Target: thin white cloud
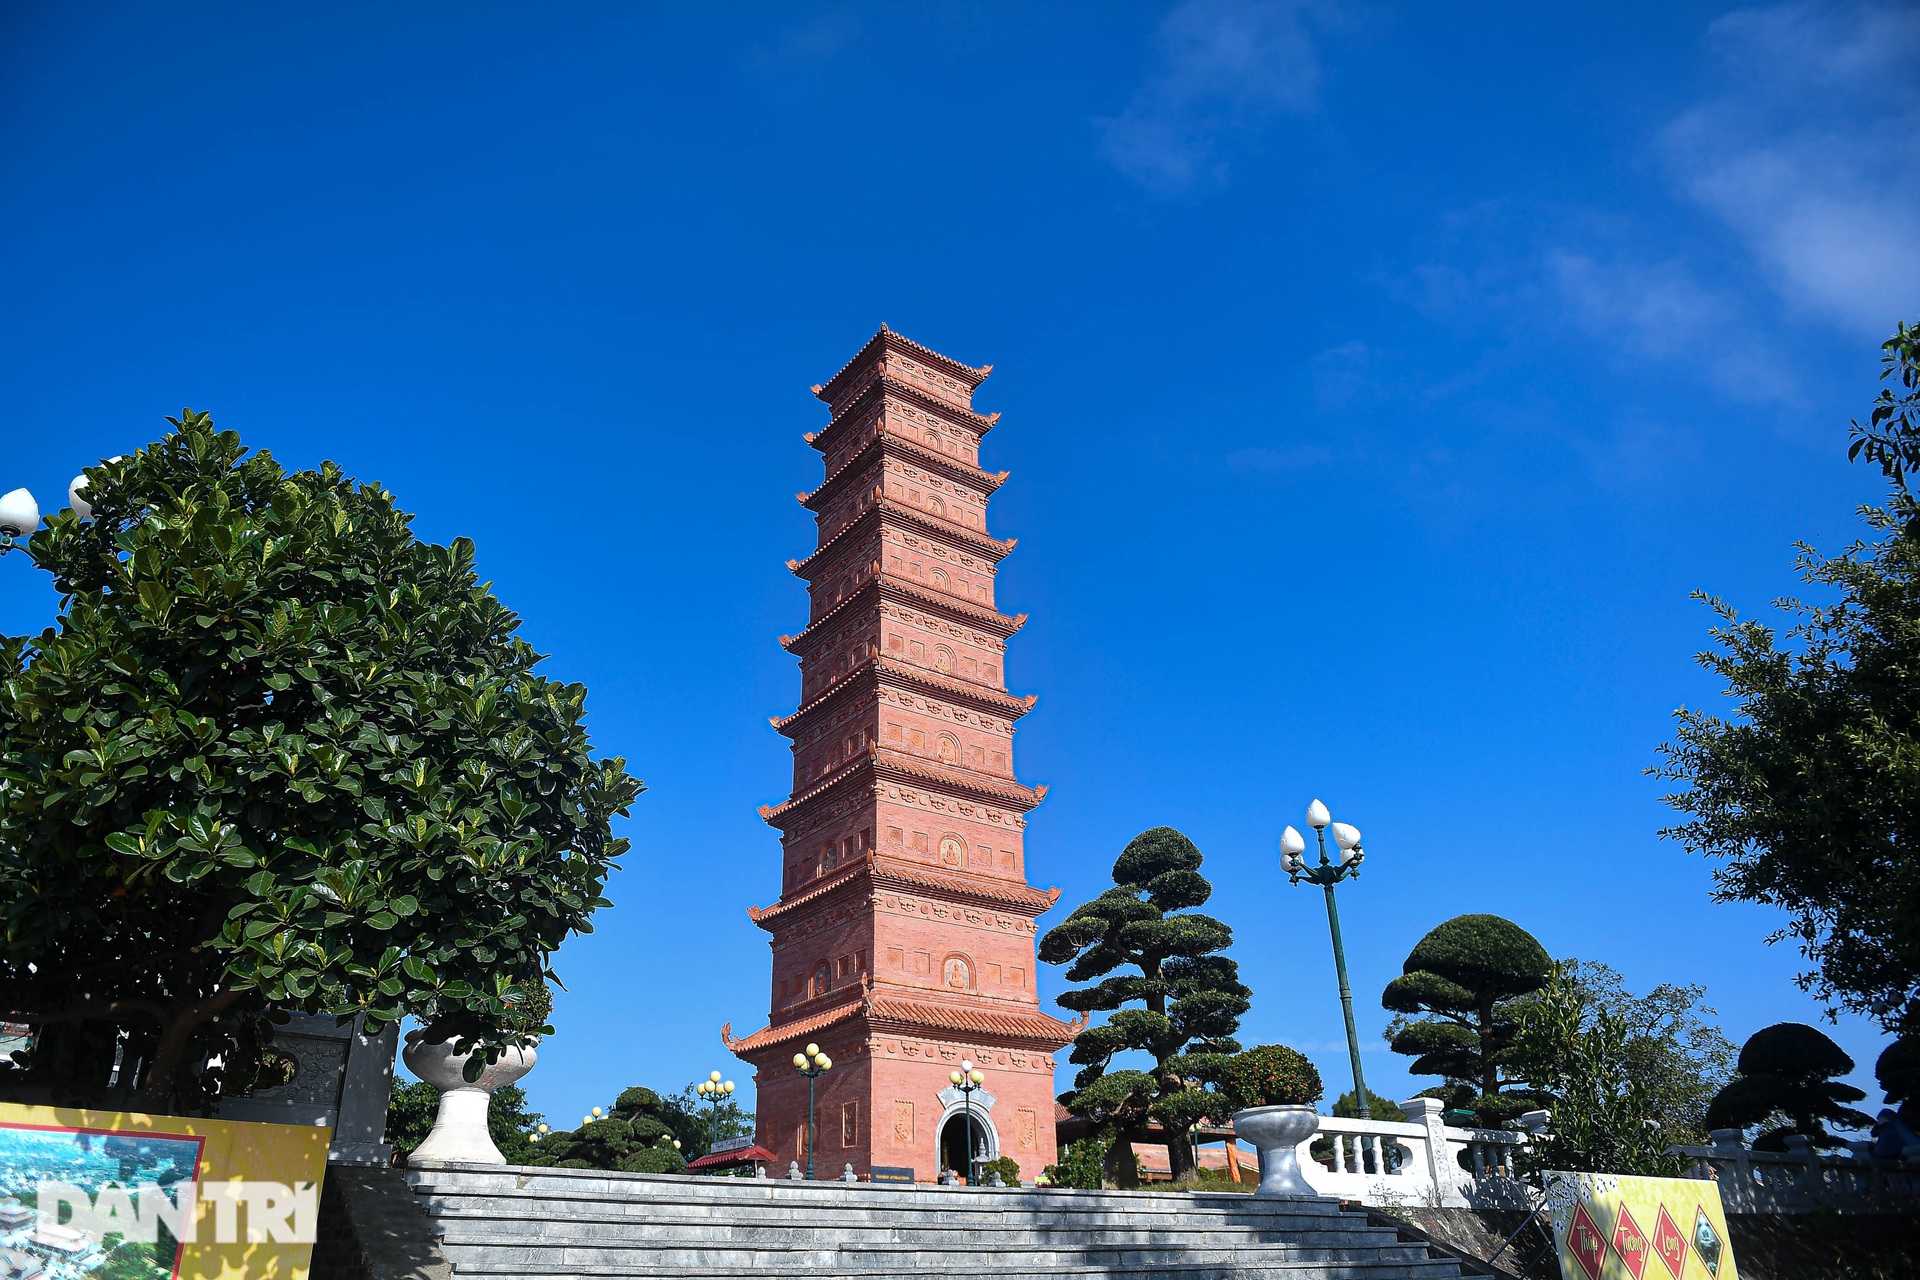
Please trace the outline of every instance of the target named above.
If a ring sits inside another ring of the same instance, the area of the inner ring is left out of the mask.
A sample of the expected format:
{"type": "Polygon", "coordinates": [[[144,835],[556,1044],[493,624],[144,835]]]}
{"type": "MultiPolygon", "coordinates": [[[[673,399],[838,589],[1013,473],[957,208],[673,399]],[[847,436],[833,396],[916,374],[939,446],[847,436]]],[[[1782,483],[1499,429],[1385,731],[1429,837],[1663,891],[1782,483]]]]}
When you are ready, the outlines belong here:
{"type": "Polygon", "coordinates": [[[1276,114],[1307,114],[1318,108],[1321,73],[1318,55],[1303,17],[1311,6],[1290,0],[1188,0],[1173,11],[1157,33],[1155,67],[1121,116],[1095,121],[1103,133],[1103,154],[1125,175],[1161,194],[1185,193],[1203,180],[1220,181],[1228,170],[1222,142],[1231,135],[1254,129],[1276,114]]]}
{"type": "Polygon", "coordinates": [[[1722,392],[1735,399],[1755,403],[1791,400],[1793,384],[1763,343],[1749,332],[1737,340],[1729,336],[1742,331],[1739,302],[1725,293],[1701,285],[1680,262],[1640,263],[1625,261],[1602,263],[1590,256],[1556,248],[1545,255],[1544,270],[1559,305],[1578,327],[1628,356],[1656,360],[1684,360],[1699,366],[1722,392]]]}
{"type": "Polygon", "coordinates": [[[1684,191],[1730,226],[1782,296],[1803,309],[1865,336],[1881,336],[1920,310],[1920,72],[1920,6],[1814,5],[1796,3],[1736,11],[1713,23],[1706,42],[1717,60],[1722,87],[1670,125],[1662,149],[1684,191]]]}

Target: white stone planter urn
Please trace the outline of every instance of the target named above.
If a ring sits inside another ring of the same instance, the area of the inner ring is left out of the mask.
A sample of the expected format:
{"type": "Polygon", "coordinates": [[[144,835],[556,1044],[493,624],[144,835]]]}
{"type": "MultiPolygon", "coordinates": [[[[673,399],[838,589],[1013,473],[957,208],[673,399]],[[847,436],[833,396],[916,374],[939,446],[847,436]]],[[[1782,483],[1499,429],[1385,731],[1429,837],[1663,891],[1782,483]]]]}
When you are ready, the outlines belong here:
{"type": "Polygon", "coordinates": [[[1261,1177],[1256,1194],[1264,1196],[1314,1196],[1318,1194],[1304,1179],[1298,1162],[1298,1148],[1317,1131],[1319,1119],[1316,1109],[1307,1105],[1276,1105],[1252,1108],[1234,1113],[1232,1120],[1236,1136],[1252,1145],[1257,1150],[1261,1177]]]}
{"type": "Polygon", "coordinates": [[[533,1047],[509,1048],[474,1081],[467,1081],[462,1074],[468,1055],[454,1052],[456,1037],[430,1044],[426,1028],[408,1032],[402,1057],[409,1071],[441,1092],[435,1123],[427,1138],[409,1155],[409,1161],[467,1163],[505,1165],[506,1160],[490,1138],[487,1121],[491,1095],[498,1087],[518,1081],[533,1068],[537,1056],[533,1047]]]}

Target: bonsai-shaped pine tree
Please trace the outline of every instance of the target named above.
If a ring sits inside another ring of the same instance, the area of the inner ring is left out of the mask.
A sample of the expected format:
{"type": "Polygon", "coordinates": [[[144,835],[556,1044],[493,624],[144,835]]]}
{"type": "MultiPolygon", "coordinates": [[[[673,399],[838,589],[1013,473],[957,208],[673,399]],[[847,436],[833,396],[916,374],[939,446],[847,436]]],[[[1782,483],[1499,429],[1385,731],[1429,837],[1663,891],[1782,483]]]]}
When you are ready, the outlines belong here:
{"type": "Polygon", "coordinates": [[[1446,1085],[1426,1092],[1454,1108],[1472,1110],[1482,1125],[1498,1126],[1538,1104],[1537,1096],[1515,1087],[1514,1044],[1520,1028],[1512,1002],[1543,987],[1552,971],[1552,960],[1539,942],[1515,923],[1491,914],[1468,914],[1443,922],[1418,942],[1404,963],[1402,976],[1391,981],[1383,993],[1383,1007],[1400,1014],[1388,1028],[1392,1050],[1415,1057],[1410,1074],[1443,1076],[1446,1085]]]}
{"type": "Polygon", "coordinates": [[[598,1169],[648,1173],[680,1173],[686,1166],[671,1123],[677,1114],[651,1089],[635,1086],[620,1093],[609,1115],[589,1120],[573,1131],[548,1135],[538,1145],[537,1154],[529,1163],[536,1166],[598,1169]]]}
{"type": "Polygon", "coordinates": [[[1784,1118],[1761,1133],[1753,1142],[1754,1149],[1783,1151],[1787,1136],[1803,1135],[1816,1147],[1838,1147],[1842,1142],[1825,1127],[1828,1122],[1852,1130],[1871,1126],[1871,1117],[1847,1104],[1865,1099],[1864,1091],[1835,1079],[1851,1072],[1856,1064],[1835,1042],[1814,1027],[1798,1023],[1781,1023],[1757,1031],[1741,1049],[1734,1078],[1710,1102],[1705,1120],[1709,1129],[1749,1128],[1784,1118]]]}
{"type": "Polygon", "coordinates": [[[1911,1125],[1920,1121],[1920,1035],[1901,1037],[1885,1049],[1876,1061],[1875,1076],[1885,1096],[1886,1103],[1897,1109],[1899,1115],[1911,1125]]]}
{"type": "Polygon", "coordinates": [[[1232,1036],[1250,1001],[1232,960],[1220,954],[1232,941],[1231,930],[1218,920],[1191,911],[1209,900],[1212,886],[1198,872],[1203,856],[1188,838],[1170,827],[1157,827],[1132,839],[1113,867],[1114,887],[1080,908],[1041,939],[1038,955],[1048,963],[1070,965],[1065,976],[1072,982],[1098,981],[1057,997],[1062,1007],[1081,1012],[1109,1012],[1108,1020],[1079,1034],[1069,1059],[1082,1068],[1061,1103],[1090,1121],[1108,1143],[1109,1175],[1123,1188],[1138,1185],[1131,1143],[1145,1137],[1150,1119],[1160,1120],[1168,1134],[1170,1172],[1175,1180],[1194,1175],[1196,1161],[1183,1134],[1218,1104],[1215,1097],[1198,1086],[1222,1056],[1240,1050],[1232,1036]],[[1116,1055],[1140,1052],[1152,1060],[1150,1069],[1111,1069],[1116,1055]]]}

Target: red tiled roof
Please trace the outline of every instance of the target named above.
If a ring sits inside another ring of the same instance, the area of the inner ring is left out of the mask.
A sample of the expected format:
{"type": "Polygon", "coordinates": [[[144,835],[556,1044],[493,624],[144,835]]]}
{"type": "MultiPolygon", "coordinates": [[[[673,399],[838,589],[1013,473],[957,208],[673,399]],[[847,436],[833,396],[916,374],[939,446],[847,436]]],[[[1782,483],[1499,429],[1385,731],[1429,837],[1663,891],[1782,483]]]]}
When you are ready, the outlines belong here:
{"type": "Polygon", "coordinates": [[[1072,1041],[1079,1028],[1037,1010],[998,1009],[969,1005],[938,1003],[877,994],[871,999],[868,1017],[875,1022],[893,1022],[909,1027],[992,1035],[1044,1043],[1050,1049],[1057,1049],[1072,1041]]]}
{"type": "Polygon", "coordinates": [[[724,1167],[742,1164],[771,1161],[777,1158],[775,1154],[756,1144],[744,1148],[707,1154],[687,1163],[688,1170],[724,1167]]]}
{"type": "Polygon", "coordinates": [[[849,1022],[866,1021],[873,1030],[945,1033],[961,1032],[1023,1042],[1050,1052],[1068,1044],[1087,1023],[1084,1016],[1069,1024],[1033,1008],[933,1002],[863,989],[861,999],[813,1015],[770,1026],[742,1039],[731,1038],[730,1023],[722,1029],[723,1042],[735,1055],[745,1059],[750,1054],[812,1039],[828,1029],[849,1022]]]}

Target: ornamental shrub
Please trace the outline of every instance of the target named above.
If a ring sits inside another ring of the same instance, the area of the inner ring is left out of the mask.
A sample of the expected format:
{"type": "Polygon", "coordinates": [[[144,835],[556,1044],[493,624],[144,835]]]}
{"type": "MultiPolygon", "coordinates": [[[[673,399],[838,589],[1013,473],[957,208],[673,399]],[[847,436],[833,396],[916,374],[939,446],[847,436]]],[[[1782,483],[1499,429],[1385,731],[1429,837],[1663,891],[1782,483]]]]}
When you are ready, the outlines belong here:
{"type": "Polygon", "coordinates": [[[1101,1188],[1107,1145],[1095,1137],[1087,1137],[1071,1143],[1060,1149],[1058,1162],[1047,1166],[1042,1174],[1050,1186],[1063,1188],[1096,1190],[1101,1188]]]}
{"type": "Polygon", "coordinates": [[[1018,1186],[1020,1182],[1020,1168],[1017,1160],[1009,1156],[1002,1156],[993,1160],[982,1162],[980,1166],[980,1174],[983,1186],[990,1174],[998,1172],[1003,1184],[1009,1186],[1018,1186]]]}
{"type": "Polygon", "coordinates": [[[1271,1105],[1309,1105],[1317,1102],[1323,1097],[1324,1087],[1318,1069],[1300,1052],[1284,1045],[1257,1045],[1227,1058],[1216,1074],[1215,1082],[1233,1111],[1271,1105]]]}

